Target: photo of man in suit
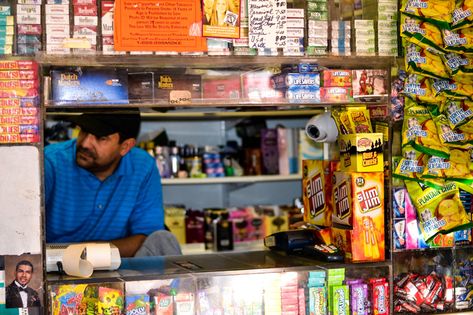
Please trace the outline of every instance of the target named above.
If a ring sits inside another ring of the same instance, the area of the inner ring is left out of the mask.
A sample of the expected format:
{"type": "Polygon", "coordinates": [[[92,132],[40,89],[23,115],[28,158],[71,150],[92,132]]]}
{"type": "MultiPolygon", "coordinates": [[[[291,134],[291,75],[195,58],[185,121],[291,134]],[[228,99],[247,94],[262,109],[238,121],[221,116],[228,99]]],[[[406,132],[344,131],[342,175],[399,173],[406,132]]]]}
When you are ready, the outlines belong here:
{"type": "Polygon", "coordinates": [[[32,278],[34,270],[33,264],[27,260],[21,260],[16,264],[15,273],[15,278],[6,288],[6,308],[14,308],[37,307],[41,306],[41,301],[38,293],[33,289],[28,286],[32,278]]]}

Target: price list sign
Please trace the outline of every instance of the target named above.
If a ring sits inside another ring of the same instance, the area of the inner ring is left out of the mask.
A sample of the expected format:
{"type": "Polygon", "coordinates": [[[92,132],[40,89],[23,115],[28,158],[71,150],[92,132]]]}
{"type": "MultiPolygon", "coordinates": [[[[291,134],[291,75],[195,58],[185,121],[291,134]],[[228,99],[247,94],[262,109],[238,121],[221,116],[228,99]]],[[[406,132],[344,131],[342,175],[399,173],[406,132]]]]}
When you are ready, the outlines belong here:
{"type": "Polygon", "coordinates": [[[286,46],[287,32],[286,26],[287,14],[287,0],[248,0],[249,28],[249,39],[250,47],[259,49],[272,48],[283,48],[286,46]]]}
{"type": "Polygon", "coordinates": [[[206,39],[201,37],[202,32],[201,23],[202,18],[200,0],[118,0],[115,2],[114,29],[114,34],[115,50],[120,51],[172,51],[181,52],[206,51],[206,39]]]}

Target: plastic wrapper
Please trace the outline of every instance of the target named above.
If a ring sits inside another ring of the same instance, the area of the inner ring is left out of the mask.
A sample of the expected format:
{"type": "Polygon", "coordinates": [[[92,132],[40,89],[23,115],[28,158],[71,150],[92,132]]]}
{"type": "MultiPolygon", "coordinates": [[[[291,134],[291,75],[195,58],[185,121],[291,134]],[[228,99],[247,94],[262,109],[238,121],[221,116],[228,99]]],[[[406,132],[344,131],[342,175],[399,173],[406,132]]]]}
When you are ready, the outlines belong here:
{"type": "Polygon", "coordinates": [[[473,24],[473,0],[461,0],[457,2],[455,8],[452,13],[452,17],[451,26],[452,29],[457,29],[469,27],[473,24]]]}
{"type": "Polygon", "coordinates": [[[408,145],[403,148],[403,156],[396,167],[392,176],[406,180],[414,180],[418,181],[421,180],[421,177],[424,172],[425,165],[428,157],[427,155],[414,149],[411,145],[408,145]]]}
{"type": "MultiPolygon", "coordinates": [[[[439,93],[443,91],[448,88],[448,86],[437,84],[434,89],[433,83],[437,82],[432,79],[421,75],[415,74],[410,74],[405,81],[404,88],[402,93],[411,99],[418,103],[426,105],[435,106],[439,106],[445,101],[445,97],[439,93]]],[[[436,80],[439,81],[444,81],[449,82],[446,80],[436,80]]]]}
{"type": "Polygon", "coordinates": [[[426,154],[445,158],[449,158],[449,149],[442,144],[438,136],[437,129],[428,109],[424,106],[416,105],[418,106],[413,106],[405,110],[405,117],[402,129],[402,146],[411,145],[415,150],[426,154]]]}
{"type": "Polygon", "coordinates": [[[473,140],[473,134],[465,133],[460,130],[456,130],[451,128],[449,121],[445,115],[441,114],[433,118],[434,121],[437,128],[438,134],[440,141],[443,145],[447,145],[450,148],[456,148],[467,149],[471,147],[471,143],[473,140]]]}
{"type": "Polygon", "coordinates": [[[372,133],[373,129],[371,124],[369,110],[365,107],[349,107],[347,110],[350,123],[352,129],[357,133],[372,133]]]}
{"type": "Polygon", "coordinates": [[[120,290],[104,287],[99,287],[98,314],[109,315],[121,315],[124,308],[124,303],[123,292],[120,290]]]}
{"type": "Polygon", "coordinates": [[[344,110],[333,110],[332,112],[332,116],[337,126],[340,135],[352,134],[354,133],[354,129],[352,127],[349,117],[348,112],[344,110]]]}
{"type": "Polygon", "coordinates": [[[450,152],[450,159],[444,159],[436,157],[430,157],[424,170],[422,177],[427,178],[437,177],[438,178],[463,179],[471,177],[470,164],[470,150],[452,149],[450,152]]]}
{"type": "Polygon", "coordinates": [[[453,129],[465,124],[473,118],[473,102],[468,100],[447,99],[440,108],[440,111],[445,114],[447,118],[449,126],[453,129]]]}
{"type": "Polygon", "coordinates": [[[452,0],[403,0],[402,5],[400,11],[407,15],[415,17],[431,23],[436,25],[442,28],[449,28],[452,21],[452,13],[455,8],[455,2],[452,0]]]}
{"type": "Polygon", "coordinates": [[[459,190],[457,185],[452,182],[447,183],[440,189],[429,187],[417,182],[411,181],[406,181],[405,184],[414,205],[417,211],[418,220],[421,233],[426,241],[432,238],[439,233],[446,234],[458,230],[469,228],[471,227],[471,223],[459,197],[459,190]]]}
{"type": "Polygon", "coordinates": [[[450,76],[449,72],[447,72],[446,68],[440,54],[434,50],[430,48],[424,48],[417,45],[413,43],[405,43],[405,59],[406,69],[411,73],[415,73],[434,78],[449,78],[450,76]]]}
{"type": "Polygon", "coordinates": [[[443,36],[444,48],[446,51],[453,52],[468,54],[473,54],[473,28],[465,28],[459,30],[453,31],[446,29],[442,29],[443,36]]]}
{"type": "Polygon", "coordinates": [[[432,82],[431,87],[435,95],[443,95],[446,97],[457,99],[468,99],[473,97],[473,84],[464,83],[453,80],[433,79],[433,84],[432,82]]]}
{"type": "Polygon", "coordinates": [[[402,13],[401,18],[400,32],[401,37],[406,38],[410,42],[414,43],[422,47],[427,48],[432,48],[439,51],[443,51],[443,41],[442,34],[439,28],[433,24],[426,22],[421,20],[416,17],[408,16],[402,13]]]}

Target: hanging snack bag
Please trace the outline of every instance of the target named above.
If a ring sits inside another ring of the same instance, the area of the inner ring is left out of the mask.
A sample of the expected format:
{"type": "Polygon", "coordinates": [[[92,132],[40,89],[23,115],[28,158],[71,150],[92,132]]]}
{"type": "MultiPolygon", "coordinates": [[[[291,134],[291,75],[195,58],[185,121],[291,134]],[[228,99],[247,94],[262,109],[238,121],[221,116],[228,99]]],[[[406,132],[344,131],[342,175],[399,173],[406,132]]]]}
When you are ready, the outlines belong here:
{"type": "Polygon", "coordinates": [[[473,28],[465,28],[456,31],[452,31],[447,29],[443,29],[442,32],[444,45],[444,49],[449,52],[454,52],[468,54],[473,54],[473,28]]]}
{"type": "Polygon", "coordinates": [[[402,5],[400,11],[409,16],[413,16],[427,22],[429,22],[441,28],[450,28],[450,24],[452,23],[452,12],[454,11],[455,5],[454,0],[403,0],[402,5]]]}
{"type": "Polygon", "coordinates": [[[473,116],[473,102],[469,100],[447,99],[440,108],[440,112],[441,112],[447,117],[448,123],[452,129],[461,126],[470,121],[473,116]]]}
{"type": "Polygon", "coordinates": [[[332,116],[337,126],[340,135],[353,134],[354,130],[351,124],[348,113],[346,110],[332,110],[332,116]]]}
{"type": "Polygon", "coordinates": [[[355,133],[372,133],[373,131],[370,119],[370,115],[369,110],[365,107],[349,107],[347,110],[350,123],[353,130],[354,128],[355,133]]]}
{"type": "MultiPolygon", "coordinates": [[[[432,88],[433,79],[421,75],[415,74],[410,74],[406,80],[404,84],[404,88],[402,93],[418,103],[427,105],[440,106],[445,98],[439,94],[432,88]]],[[[441,81],[446,81],[445,79],[441,81]]],[[[441,87],[436,87],[439,89],[441,87]]]]}
{"type": "Polygon", "coordinates": [[[403,156],[396,167],[393,174],[394,177],[399,178],[406,180],[414,180],[419,181],[424,171],[427,159],[427,155],[414,149],[411,145],[406,145],[403,149],[403,156]]]}
{"type": "Polygon", "coordinates": [[[458,187],[455,183],[449,182],[440,189],[433,188],[414,181],[406,181],[406,186],[413,203],[417,211],[421,233],[426,241],[432,238],[439,233],[446,234],[454,231],[468,228],[472,225],[464,208],[460,200],[458,187]]]}
{"type": "Polygon", "coordinates": [[[451,28],[455,30],[458,29],[470,27],[473,23],[473,1],[469,0],[461,0],[456,2],[456,6],[452,13],[451,28]]]}
{"type": "Polygon", "coordinates": [[[473,56],[469,56],[452,52],[451,52],[441,55],[445,66],[452,79],[457,82],[468,84],[473,84],[473,56]]]}
{"type": "Polygon", "coordinates": [[[424,48],[417,45],[413,43],[405,42],[405,62],[407,71],[411,73],[415,73],[434,78],[449,78],[450,76],[445,67],[440,54],[436,53],[433,49],[429,48],[424,48]]]}
{"type": "Polygon", "coordinates": [[[442,34],[439,28],[432,24],[423,21],[415,17],[409,16],[402,14],[401,17],[401,24],[400,28],[401,32],[401,37],[406,38],[410,42],[414,43],[422,47],[427,48],[429,47],[439,51],[443,51],[443,41],[442,34]]]}
{"type": "Polygon", "coordinates": [[[416,150],[423,153],[444,158],[449,158],[449,149],[440,142],[435,124],[427,108],[423,106],[418,105],[405,109],[405,117],[402,130],[402,143],[403,147],[406,145],[411,145],[416,150]]]}
{"type": "Polygon", "coordinates": [[[124,307],[124,302],[123,291],[115,289],[106,287],[99,287],[98,314],[109,315],[119,315],[123,313],[124,307]]]}
{"type": "MultiPolygon", "coordinates": [[[[447,80],[443,79],[439,80],[433,79],[432,89],[433,89],[436,95],[443,95],[450,98],[459,99],[467,99],[473,96],[473,84],[468,84],[457,82],[453,80],[447,80]]],[[[445,102],[445,97],[444,100],[445,102]]]]}
{"type": "Polygon", "coordinates": [[[430,157],[427,162],[422,177],[423,179],[438,178],[458,179],[462,179],[473,178],[470,171],[470,150],[452,149],[450,155],[450,159],[445,159],[437,157],[430,157]]]}
{"type": "Polygon", "coordinates": [[[464,133],[460,130],[452,129],[446,116],[442,114],[433,118],[437,128],[439,138],[441,143],[448,146],[450,148],[456,148],[467,149],[471,147],[471,144],[469,144],[473,139],[473,134],[464,133]]]}

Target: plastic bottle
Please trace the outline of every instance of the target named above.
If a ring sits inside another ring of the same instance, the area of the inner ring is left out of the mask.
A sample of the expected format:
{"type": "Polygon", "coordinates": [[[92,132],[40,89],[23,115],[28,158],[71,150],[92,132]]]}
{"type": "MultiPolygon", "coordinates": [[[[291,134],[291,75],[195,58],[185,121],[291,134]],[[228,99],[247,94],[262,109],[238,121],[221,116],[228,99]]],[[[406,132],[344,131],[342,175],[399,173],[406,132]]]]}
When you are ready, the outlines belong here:
{"type": "Polygon", "coordinates": [[[161,176],[161,178],[169,178],[170,175],[169,166],[166,160],[164,153],[163,147],[159,146],[158,145],[155,149],[155,160],[161,176]]]}
{"type": "Polygon", "coordinates": [[[173,178],[177,178],[180,168],[180,162],[179,149],[175,144],[175,142],[170,142],[170,147],[171,145],[169,160],[170,158],[170,177],[173,178]]]}

